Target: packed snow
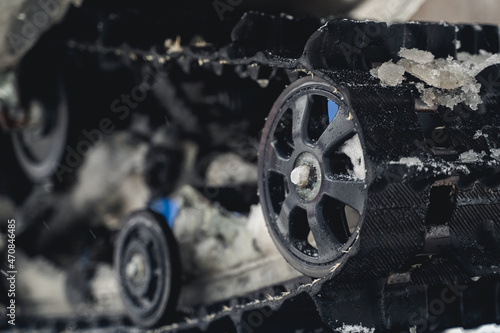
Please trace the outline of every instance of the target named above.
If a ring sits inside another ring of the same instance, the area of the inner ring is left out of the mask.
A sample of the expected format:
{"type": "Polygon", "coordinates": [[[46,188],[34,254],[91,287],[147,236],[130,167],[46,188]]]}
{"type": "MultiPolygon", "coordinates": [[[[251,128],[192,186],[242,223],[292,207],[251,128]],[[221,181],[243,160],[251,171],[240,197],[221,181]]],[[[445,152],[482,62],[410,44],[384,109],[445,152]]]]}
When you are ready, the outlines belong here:
{"type": "Polygon", "coordinates": [[[408,166],[416,166],[421,167],[424,165],[422,161],[417,157],[404,157],[399,160],[399,161],[400,164],[404,164],[408,166]]]}
{"type": "Polygon", "coordinates": [[[481,130],[477,130],[473,137],[474,141],[475,140],[481,137],[488,138],[489,135],[485,133],[484,134],[481,130]]]}
{"type": "Polygon", "coordinates": [[[396,161],[390,161],[389,164],[394,165],[398,165],[408,167],[406,168],[416,167],[418,171],[427,171],[431,170],[435,173],[444,174],[450,174],[453,172],[461,172],[465,174],[469,174],[471,172],[467,166],[444,161],[432,161],[434,160],[427,161],[423,161],[417,157],[403,157],[396,161]]]}
{"type": "Polygon", "coordinates": [[[363,152],[360,140],[357,134],[345,142],[343,146],[340,149],[340,151],[350,158],[351,162],[353,166],[353,170],[351,175],[360,180],[364,180],[366,176],[366,171],[364,159],[363,152]]]}
{"type": "Polygon", "coordinates": [[[416,49],[410,49],[402,48],[398,53],[398,55],[402,57],[415,62],[415,63],[424,64],[432,62],[435,58],[433,54],[427,51],[420,50],[416,49]]]}
{"type": "Polygon", "coordinates": [[[500,326],[495,324],[487,324],[489,325],[484,325],[477,328],[472,329],[454,328],[446,330],[444,333],[500,333],[500,326]]]}
{"type": "Polygon", "coordinates": [[[338,332],[345,333],[372,333],[376,330],[373,328],[368,328],[361,325],[349,325],[343,324],[342,328],[339,330],[338,331],[338,332]]]}
{"type": "Polygon", "coordinates": [[[481,160],[482,160],[485,155],[486,157],[486,153],[483,151],[480,153],[474,152],[473,150],[469,150],[469,151],[463,153],[459,156],[459,160],[464,163],[476,163],[481,160]]]}
{"type": "Polygon", "coordinates": [[[432,53],[423,50],[402,48],[397,54],[402,58],[396,63],[389,61],[370,71],[372,75],[380,79],[381,83],[388,86],[395,86],[401,84],[405,79],[404,74],[408,73],[421,80],[416,86],[420,93],[422,101],[430,107],[441,105],[451,108],[460,103],[464,103],[472,109],[477,110],[482,101],[479,94],[481,86],[476,77],[480,72],[491,65],[500,64],[500,54],[492,54],[483,50],[477,55],[473,55],[463,52],[459,53],[456,59],[449,57],[445,59],[441,58],[436,59],[432,53]]]}
{"type": "Polygon", "coordinates": [[[497,160],[500,161],[500,149],[494,148],[492,149],[490,149],[491,154],[491,158],[492,157],[497,160]]]}
{"type": "Polygon", "coordinates": [[[376,75],[372,73],[373,74],[381,79],[384,84],[391,86],[395,86],[400,84],[403,82],[405,70],[403,66],[398,65],[391,62],[386,62],[379,67],[376,71],[376,75]]]}

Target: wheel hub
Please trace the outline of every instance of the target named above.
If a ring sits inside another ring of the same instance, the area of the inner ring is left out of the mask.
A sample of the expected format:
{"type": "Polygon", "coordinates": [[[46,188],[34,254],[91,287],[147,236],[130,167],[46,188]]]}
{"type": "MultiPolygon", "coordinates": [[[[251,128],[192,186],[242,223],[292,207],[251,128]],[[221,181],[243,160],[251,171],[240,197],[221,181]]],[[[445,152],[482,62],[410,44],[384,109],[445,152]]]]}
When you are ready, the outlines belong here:
{"type": "Polygon", "coordinates": [[[293,183],[298,194],[301,198],[307,201],[313,200],[318,194],[321,188],[322,176],[322,172],[320,164],[315,156],[307,151],[298,156],[294,164],[294,168],[290,175],[290,181],[293,183]]]}
{"type": "Polygon", "coordinates": [[[153,270],[151,259],[146,246],[140,240],[133,240],[129,245],[127,251],[125,264],[123,270],[128,286],[132,294],[139,296],[143,296],[147,294],[153,279],[152,269],[153,270]]]}
{"type": "Polygon", "coordinates": [[[128,263],[125,270],[128,278],[132,279],[136,282],[138,282],[144,279],[146,271],[145,266],[145,260],[143,256],[137,253],[133,255],[131,259],[128,263]]]}

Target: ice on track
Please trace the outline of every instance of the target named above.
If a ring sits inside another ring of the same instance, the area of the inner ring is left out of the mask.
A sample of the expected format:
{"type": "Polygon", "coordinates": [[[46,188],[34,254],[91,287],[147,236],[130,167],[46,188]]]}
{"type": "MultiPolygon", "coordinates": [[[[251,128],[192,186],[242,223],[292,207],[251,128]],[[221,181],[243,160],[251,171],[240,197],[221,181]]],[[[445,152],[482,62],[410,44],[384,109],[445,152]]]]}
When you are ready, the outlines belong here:
{"type": "Polygon", "coordinates": [[[445,59],[435,59],[434,61],[426,63],[418,63],[412,60],[403,58],[398,61],[398,65],[403,66],[406,71],[431,86],[442,89],[456,89],[466,85],[477,83],[474,77],[471,76],[469,71],[465,68],[457,61],[451,58],[445,59]]]}
{"type": "Polygon", "coordinates": [[[473,137],[474,141],[475,140],[481,137],[488,138],[489,136],[488,134],[484,133],[480,130],[477,130],[473,137]]]}
{"type": "Polygon", "coordinates": [[[499,161],[500,161],[500,149],[492,148],[491,150],[490,148],[491,156],[491,157],[499,161]]]}
{"type": "Polygon", "coordinates": [[[398,53],[398,55],[408,60],[412,61],[416,63],[423,64],[431,63],[434,59],[435,58],[433,54],[427,51],[420,50],[416,49],[410,49],[402,48],[398,53]]]}
{"type": "Polygon", "coordinates": [[[345,333],[374,333],[376,329],[372,328],[368,328],[361,325],[349,325],[343,324],[342,328],[339,329],[338,332],[345,333]]]}
{"type": "Polygon", "coordinates": [[[454,172],[461,172],[465,174],[469,174],[470,172],[469,168],[465,165],[457,164],[445,161],[425,160],[424,161],[417,157],[403,157],[396,161],[390,161],[388,164],[398,166],[403,166],[407,168],[416,168],[417,171],[424,171],[426,172],[432,170],[434,174],[450,174],[450,175],[454,172]]]}
{"type": "Polygon", "coordinates": [[[464,103],[474,110],[478,110],[478,105],[483,103],[479,94],[480,90],[480,84],[475,84],[464,86],[460,88],[447,90],[438,88],[429,87],[425,87],[423,83],[417,83],[416,86],[421,95],[421,98],[424,103],[430,107],[441,105],[445,106],[451,109],[460,103],[464,103]]]}
{"type": "Polygon", "coordinates": [[[379,78],[383,83],[389,86],[394,86],[398,85],[402,83],[404,78],[405,68],[402,66],[395,64],[391,62],[386,62],[376,69],[371,70],[372,75],[379,78]]]}
{"type": "Polygon", "coordinates": [[[500,63],[500,54],[492,54],[482,50],[477,56],[462,52],[457,55],[457,59],[450,57],[445,59],[437,58],[431,53],[423,50],[402,48],[397,54],[402,58],[396,63],[389,61],[370,71],[372,75],[380,79],[381,83],[388,86],[395,86],[401,84],[405,78],[405,72],[423,81],[416,85],[421,95],[422,101],[430,107],[441,105],[451,108],[460,103],[464,103],[472,109],[477,110],[482,101],[479,94],[481,85],[475,77],[487,67],[500,63]]]}
{"type": "Polygon", "coordinates": [[[345,142],[343,146],[340,149],[340,151],[350,158],[353,168],[351,176],[352,176],[360,180],[364,180],[366,176],[366,171],[364,158],[361,143],[358,135],[357,134],[345,142]]]}
{"type": "Polygon", "coordinates": [[[389,162],[389,164],[396,165],[402,165],[410,168],[411,167],[416,167],[418,171],[428,170],[428,166],[426,169],[424,162],[417,157],[404,157],[397,161],[393,161],[389,162]]]}
{"type": "Polygon", "coordinates": [[[500,326],[495,324],[488,324],[475,328],[471,329],[455,328],[449,329],[443,332],[446,333],[500,333],[500,326]]]}
{"type": "Polygon", "coordinates": [[[404,164],[408,166],[415,166],[420,167],[424,165],[422,161],[417,157],[404,157],[399,160],[399,161],[400,164],[404,164]]]}
{"type": "Polygon", "coordinates": [[[470,150],[468,151],[463,153],[459,156],[459,160],[464,163],[476,163],[482,160],[483,158],[486,154],[484,151],[480,153],[478,153],[472,150],[470,150]]]}

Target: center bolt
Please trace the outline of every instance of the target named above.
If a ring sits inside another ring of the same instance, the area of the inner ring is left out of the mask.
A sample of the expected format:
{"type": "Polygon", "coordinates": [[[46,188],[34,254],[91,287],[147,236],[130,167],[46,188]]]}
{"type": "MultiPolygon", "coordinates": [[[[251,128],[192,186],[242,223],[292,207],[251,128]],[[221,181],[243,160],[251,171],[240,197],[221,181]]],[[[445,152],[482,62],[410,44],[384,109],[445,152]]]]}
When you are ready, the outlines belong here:
{"type": "Polygon", "coordinates": [[[291,182],[295,185],[301,188],[303,188],[309,185],[310,181],[311,168],[307,165],[306,164],[302,164],[298,166],[291,172],[291,182]]]}

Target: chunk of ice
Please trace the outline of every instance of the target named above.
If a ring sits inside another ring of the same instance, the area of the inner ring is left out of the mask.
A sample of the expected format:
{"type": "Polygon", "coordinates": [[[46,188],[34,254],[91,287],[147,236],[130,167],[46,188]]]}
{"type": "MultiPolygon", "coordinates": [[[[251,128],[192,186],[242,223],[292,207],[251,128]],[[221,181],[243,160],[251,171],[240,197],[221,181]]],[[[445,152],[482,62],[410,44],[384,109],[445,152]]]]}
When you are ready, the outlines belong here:
{"type": "Polygon", "coordinates": [[[499,161],[500,161],[500,149],[495,148],[491,148],[493,149],[490,149],[491,155],[491,157],[499,161]]]}
{"type": "Polygon", "coordinates": [[[451,108],[460,103],[464,103],[474,110],[478,110],[478,105],[482,103],[479,93],[481,86],[476,79],[477,75],[486,68],[493,65],[500,64],[500,54],[492,54],[482,50],[476,56],[463,52],[458,53],[456,60],[451,57],[435,59],[431,53],[423,50],[402,48],[397,54],[402,58],[395,64],[389,61],[370,71],[372,75],[380,79],[382,84],[390,86],[395,86],[403,82],[405,73],[409,73],[421,80],[416,86],[420,93],[422,101],[431,107],[441,105],[451,108]],[[424,83],[431,87],[425,87],[424,83]]]}
{"type": "Polygon", "coordinates": [[[485,133],[484,133],[480,130],[476,131],[476,132],[473,137],[473,139],[477,139],[481,137],[488,138],[489,135],[485,133]]]}
{"type": "Polygon", "coordinates": [[[426,88],[423,83],[417,83],[416,86],[421,94],[421,100],[430,107],[441,105],[451,108],[464,101],[471,109],[476,110],[478,109],[478,105],[482,103],[482,101],[479,95],[480,87],[478,83],[469,85],[456,89],[446,90],[430,87],[426,88]]]}
{"type": "Polygon", "coordinates": [[[424,64],[415,62],[411,60],[402,58],[398,63],[398,64],[403,66],[407,72],[413,75],[428,84],[435,87],[445,89],[453,89],[458,88],[466,84],[474,83],[475,79],[468,73],[467,69],[462,67],[458,62],[444,59],[437,59],[433,62],[424,64]]]}
{"type": "Polygon", "coordinates": [[[372,75],[379,78],[383,84],[390,86],[395,86],[401,84],[404,78],[405,68],[397,64],[390,62],[386,62],[376,69],[372,69],[371,72],[372,75]]]}
{"type": "Polygon", "coordinates": [[[464,163],[475,163],[481,160],[486,154],[484,151],[480,153],[474,152],[473,150],[469,150],[469,151],[463,153],[459,156],[459,160],[464,163]]]}
{"type": "Polygon", "coordinates": [[[424,64],[432,62],[434,59],[434,55],[430,52],[417,49],[411,49],[401,48],[401,49],[398,53],[399,56],[415,62],[417,63],[424,64]]]}
{"type": "Polygon", "coordinates": [[[471,70],[471,74],[475,76],[476,76],[482,71],[488,67],[493,65],[500,64],[500,54],[493,54],[495,55],[490,55],[487,59],[473,67],[471,70]]]}
{"type": "Polygon", "coordinates": [[[404,164],[408,166],[423,166],[423,162],[417,157],[404,157],[399,160],[400,165],[401,164],[404,164]]]}
{"type": "Polygon", "coordinates": [[[345,333],[372,333],[376,330],[373,328],[364,327],[363,325],[349,325],[343,324],[343,325],[340,331],[338,332],[345,333]]]}

